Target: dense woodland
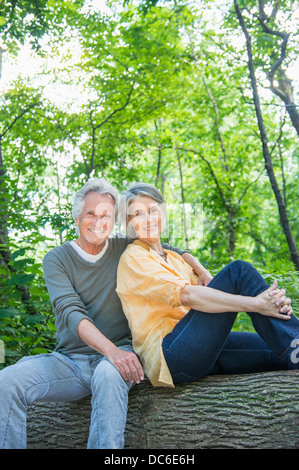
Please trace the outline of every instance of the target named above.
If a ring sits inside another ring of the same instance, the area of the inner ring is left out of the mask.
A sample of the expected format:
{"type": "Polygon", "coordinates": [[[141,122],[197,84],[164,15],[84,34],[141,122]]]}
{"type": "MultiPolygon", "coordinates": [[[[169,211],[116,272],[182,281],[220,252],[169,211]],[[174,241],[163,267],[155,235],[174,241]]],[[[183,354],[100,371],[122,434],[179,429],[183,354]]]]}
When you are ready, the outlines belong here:
{"type": "MultiPolygon", "coordinates": [[[[105,177],[121,191],[132,182],[143,181],[155,184],[165,196],[168,212],[165,240],[176,246],[187,248],[214,274],[229,261],[240,258],[252,262],[269,281],[276,278],[292,298],[295,315],[299,315],[299,224],[298,191],[299,159],[298,136],[299,132],[298,83],[291,74],[298,59],[298,2],[290,0],[164,0],[109,1],[105,3],[91,0],[1,0],[0,6],[0,339],[5,348],[5,366],[26,354],[35,354],[52,350],[55,343],[54,320],[44,282],[41,263],[44,254],[53,247],[75,237],[71,208],[74,193],[90,177],[105,177]],[[39,65],[28,73],[21,69],[12,80],[7,81],[6,72],[10,64],[16,63],[27,50],[39,65]]],[[[238,316],[235,328],[250,330],[252,325],[244,313],[238,316]]]]}

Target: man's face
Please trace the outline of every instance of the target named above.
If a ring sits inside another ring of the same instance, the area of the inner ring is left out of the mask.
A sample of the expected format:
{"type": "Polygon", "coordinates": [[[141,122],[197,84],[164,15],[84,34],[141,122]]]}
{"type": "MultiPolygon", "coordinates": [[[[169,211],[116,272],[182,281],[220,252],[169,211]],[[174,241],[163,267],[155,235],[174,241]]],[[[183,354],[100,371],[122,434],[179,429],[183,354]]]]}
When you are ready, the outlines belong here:
{"type": "Polygon", "coordinates": [[[75,221],[80,231],[80,237],[79,239],[85,250],[88,245],[98,246],[103,244],[109,236],[114,226],[115,212],[115,208],[113,199],[110,195],[104,194],[99,194],[95,192],[91,192],[86,195],[85,200],[84,207],[79,217],[75,221]]]}

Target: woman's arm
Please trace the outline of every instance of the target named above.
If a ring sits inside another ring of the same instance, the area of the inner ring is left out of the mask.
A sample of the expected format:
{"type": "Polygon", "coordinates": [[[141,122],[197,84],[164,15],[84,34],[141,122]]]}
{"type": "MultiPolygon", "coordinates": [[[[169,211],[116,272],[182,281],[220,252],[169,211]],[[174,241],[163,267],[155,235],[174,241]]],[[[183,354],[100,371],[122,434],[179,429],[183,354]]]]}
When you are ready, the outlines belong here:
{"type": "Polygon", "coordinates": [[[291,309],[284,306],[290,305],[290,299],[286,299],[284,295],[285,291],[280,291],[275,295],[270,295],[277,287],[277,281],[274,281],[271,287],[255,297],[251,297],[238,295],[229,294],[216,289],[202,286],[186,285],[181,291],[180,299],[182,304],[194,309],[208,313],[235,312],[256,312],[265,315],[286,320],[290,319],[291,309]],[[280,310],[285,311],[285,313],[280,313],[280,310]]]}

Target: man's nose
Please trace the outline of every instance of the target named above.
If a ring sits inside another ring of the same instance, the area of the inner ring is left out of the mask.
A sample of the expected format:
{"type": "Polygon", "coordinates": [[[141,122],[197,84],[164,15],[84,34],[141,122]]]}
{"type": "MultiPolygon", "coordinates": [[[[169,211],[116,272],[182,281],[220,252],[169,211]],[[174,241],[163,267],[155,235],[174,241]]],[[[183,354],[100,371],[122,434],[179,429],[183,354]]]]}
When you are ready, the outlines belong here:
{"type": "Polygon", "coordinates": [[[102,228],[104,223],[104,219],[100,216],[95,216],[94,221],[95,227],[98,228],[102,228]]]}

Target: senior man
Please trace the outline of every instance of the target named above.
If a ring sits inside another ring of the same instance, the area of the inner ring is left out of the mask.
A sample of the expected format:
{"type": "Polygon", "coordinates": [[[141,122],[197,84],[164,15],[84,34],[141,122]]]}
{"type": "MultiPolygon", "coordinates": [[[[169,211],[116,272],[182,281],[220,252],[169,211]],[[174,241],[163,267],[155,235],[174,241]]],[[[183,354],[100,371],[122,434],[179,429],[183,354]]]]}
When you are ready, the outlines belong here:
{"type": "MultiPolygon", "coordinates": [[[[56,320],[57,338],[57,348],[51,353],[25,357],[15,364],[7,367],[0,372],[0,448],[26,448],[26,414],[28,405],[38,401],[57,402],[74,401],[91,394],[92,408],[88,444],[87,448],[108,449],[123,449],[129,390],[143,379],[143,370],[138,358],[133,351],[130,330],[119,299],[116,293],[116,275],[119,258],[130,242],[127,238],[109,237],[113,228],[118,195],[117,190],[104,180],[95,179],[88,181],[75,196],[72,213],[76,226],[78,238],[53,249],[44,257],[43,264],[45,279],[56,320]]],[[[207,284],[212,276],[189,253],[176,249],[198,273],[203,284],[207,284]]]]}

